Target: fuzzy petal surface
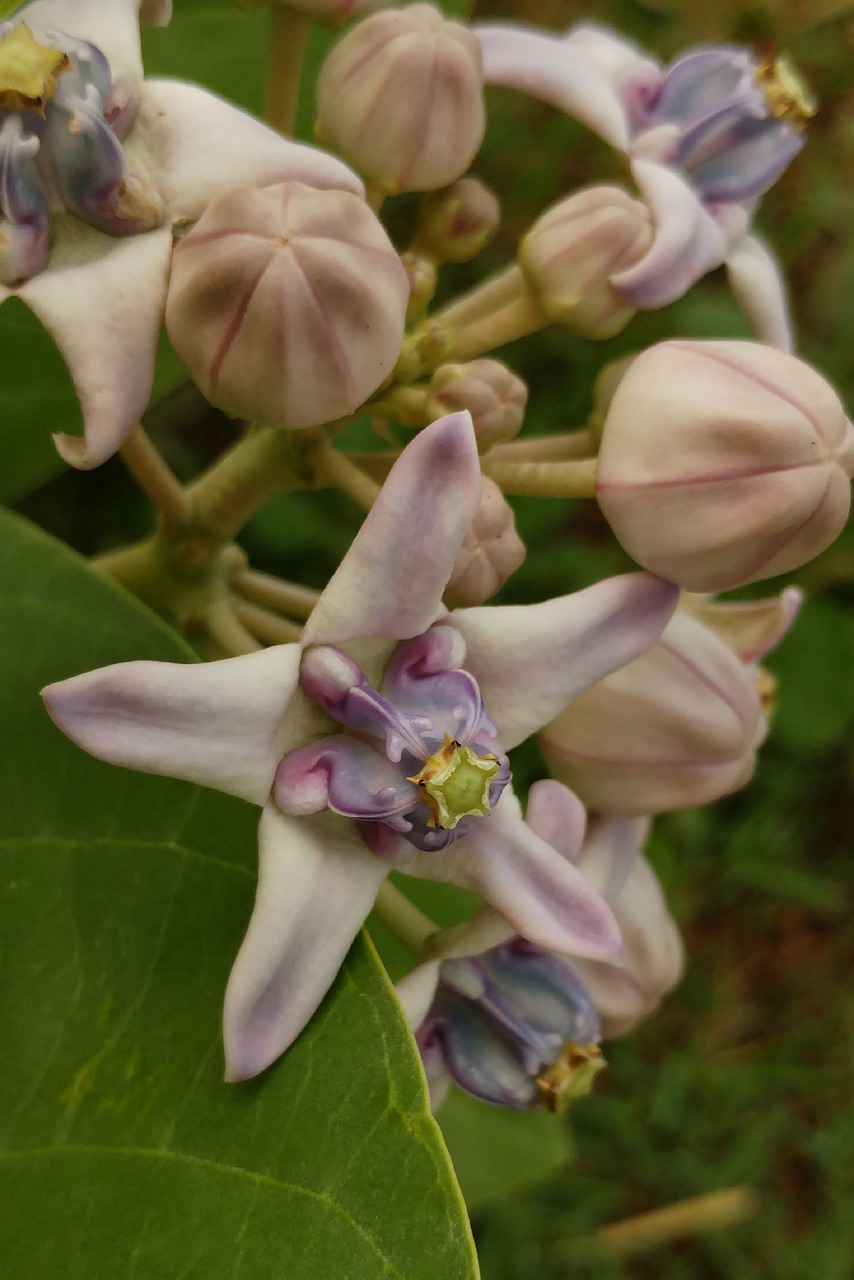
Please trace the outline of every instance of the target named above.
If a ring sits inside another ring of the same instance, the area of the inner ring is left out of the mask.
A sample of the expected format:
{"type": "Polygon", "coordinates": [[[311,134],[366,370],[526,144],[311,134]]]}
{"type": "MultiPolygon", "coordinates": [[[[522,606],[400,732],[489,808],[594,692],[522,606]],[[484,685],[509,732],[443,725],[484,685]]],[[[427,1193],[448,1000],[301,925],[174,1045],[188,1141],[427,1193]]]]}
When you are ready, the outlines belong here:
{"type": "Polygon", "coordinates": [[[262,815],[259,833],[259,879],[255,905],[249,927],[231,973],[225,999],[224,1030],[227,1081],[247,1080],[261,1072],[285,1051],[308,1022],[331,985],[374,900],[387,868],[367,850],[352,825],[321,815],[313,819],[291,819],[269,806],[262,815]]]}
{"type": "Polygon", "coordinates": [[[660,634],[676,607],[679,589],[652,575],[630,574],[609,578],[577,593],[529,606],[482,607],[455,611],[450,620],[467,641],[467,667],[478,681],[486,710],[497,726],[499,739],[508,751],[547,723],[575,697],[597,681],[644,652],[660,634]]]}
{"type": "Polygon", "coordinates": [[[754,235],[746,235],[739,240],[728,253],[725,264],[732,293],[759,340],[784,351],[791,352],[794,346],[791,321],[785,280],[775,255],[763,241],[754,235]]]}
{"type": "Polygon", "coordinates": [[[261,805],[267,800],[279,759],[278,730],[286,706],[298,682],[299,646],[283,645],[246,655],[211,663],[189,664],[142,661],[113,665],[50,686],[42,692],[48,712],[59,727],[82,748],[98,758],[124,767],[179,778],[214,788],[261,805]]]}
{"type": "Polygon", "coordinates": [[[443,417],[420,433],[407,447],[392,468],[375,503],[338,568],[314,608],[303,635],[303,644],[340,643],[372,635],[404,640],[424,633],[440,613],[442,596],[458,552],[480,501],[480,469],[472,421],[467,411],[443,417]]]}

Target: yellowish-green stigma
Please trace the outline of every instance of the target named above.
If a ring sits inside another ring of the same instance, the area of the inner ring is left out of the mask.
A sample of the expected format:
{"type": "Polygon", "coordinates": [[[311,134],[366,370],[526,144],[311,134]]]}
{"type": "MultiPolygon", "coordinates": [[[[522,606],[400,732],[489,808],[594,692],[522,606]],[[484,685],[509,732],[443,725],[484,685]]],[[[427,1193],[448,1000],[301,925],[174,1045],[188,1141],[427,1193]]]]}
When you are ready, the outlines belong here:
{"type": "Polygon", "coordinates": [[[594,1042],[581,1046],[569,1041],[555,1062],[544,1068],[535,1081],[540,1106],[554,1113],[560,1114],[572,1100],[586,1096],[591,1092],[595,1078],[607,1065],[600,1046],[594,1042]]]}
{"type": "Polygon", "coordinates": [[[756,79],[764,94],[772,115],[777,119],[787,121],[802,130],[818,110],[818,102],[788,56],[780,55],[761,64],[756,72],[756,79]]]}
{"type": "Polygon", "coordinates": [[[58,77],[71,66],[68,56],[58,49],[40,45],[25,24],[21,23],[0,41],[0,108],[18,111],[26,109],[42,113],[45,103],[52,98],[56,90],[58,77]]]}
{"type": "Polygon", "coordinates": [[[430,812],[428,827],[453,830],[462,818],[468,816],[488,816],[491,811],[489,796],[490,783],[500,769],[500,762],[494,754],[478,755],[472,748],[462,745],[446,732],[443,746],[427,759],[422,769],[407,780],[418,784],[430,812]]]}

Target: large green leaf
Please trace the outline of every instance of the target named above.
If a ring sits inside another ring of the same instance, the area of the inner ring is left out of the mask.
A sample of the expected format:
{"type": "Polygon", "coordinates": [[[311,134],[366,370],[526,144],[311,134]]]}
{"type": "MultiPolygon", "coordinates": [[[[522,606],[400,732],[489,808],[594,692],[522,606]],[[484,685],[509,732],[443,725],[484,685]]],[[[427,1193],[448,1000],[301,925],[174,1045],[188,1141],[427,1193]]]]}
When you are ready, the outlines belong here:
{"type": "Polygon", "coordinates": [[[428,1114],[420,1069],[386,979],[368,942],[358,942],[317,1016],[294,1048],[260,1080],[237,1087],[223,1084],[219,1020],[224,983],[252,905],[255,813],[249,806],[184,784],[128,773],[90,760],[52,727],[36,696],[40,684],[102,663],[136,657],[189,660],[189,652],[163,625],[57,544],[7,514],[0,515],[0,592],[5,625],[0,650],[0,758],[4,802],[0,809],[0,852],[7,886],[0,908],[4,956],[0,1013],[4,1047],[0,1068],[0,1193],[3,1203],[0,1248],[6,1274],[23,1280],[132,1275],[136,1280],[254,1278],[300,1280],[465,1280],[478,1274],[464,1211],[436,1126],[428,1114]]]}

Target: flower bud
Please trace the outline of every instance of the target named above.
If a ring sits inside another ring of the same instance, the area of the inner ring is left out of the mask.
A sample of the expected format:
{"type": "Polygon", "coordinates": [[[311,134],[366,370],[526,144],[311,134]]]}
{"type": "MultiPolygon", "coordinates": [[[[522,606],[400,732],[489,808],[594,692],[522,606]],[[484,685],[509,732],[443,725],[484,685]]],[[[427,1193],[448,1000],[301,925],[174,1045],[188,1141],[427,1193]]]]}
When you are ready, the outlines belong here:
{"type": "Polygon", "coordinates": [[[500,223],[500,205],[494,193],[477,178],[465,177],[445,188],[432,193],[425,198],[420,209],[416,242],[423,253],[439,263],[461,263],[471,260],[481,252],[497,233],[500,223]]]}
{"type": "Polygon", "coordinates": [[[434,263],[429,259],[413,251],[408,251],[401,254],[401,261],[407,276],[410,291],[407,312],[407,323],[411,324],[423,316],[434,296],[437,283],[437,272],[434,263]]]}
{"type": "Polygon", "coordinates": [[[767,732],[754,673],[708,628],[686,613],[677,611],[658,640],[643,655],[582,693],[539,736],[552,775],[575,791],[584,804],[594,811],[625,815],[664,812],[708,803],[744,785],[753,773],[756,749],[767,732]]]}
{"type": "Polygon", "coordinates": [[[479,449],[481,453],[499,442],[513,438],[521,428],[528,397],[528,389],[524,382],[506,366],[497,360],[485,358],[462,364],[440,365],[431,379],[425,410],[427,422],[459,410],[468,410],[471,414],[479,449]]]}
{"type": "Polygon", "coordinates": [[[314,190],[297,182],[262,189],[235,188],[215,201],[175,249],[165,319],[174,348],[209,401],[232,415],[290,428],[307,428],[350,415],[383,381],[393,368],[400,352],[408,293],[407,276],[381,224],[360,198],[347,192],[314,190]]]}
{"type": "Polygon", "coordinates": [[[312,21],[330,27],[336,27],[352,19],[365,15],[383,6],[388,0],[237,0],[237,3],[245,7],[282,8],[290,9],[312,21]]]}
{"type": "Polygon", "coordinates": [[[814,369],[788,353],[749,342],[668,341],[638,355],[617,387],[604,427],[597,472],[597,495],[601,508],[624,549],[644,567],[692,592],[719,591],[785,573],[807,562],[830,545],[844,526],[850,504],[849,477],[854,469],[854,431],[834,390],[814,369]]]}
{"type": "Polygon", "coordinates": [[[322,143],[348,160],[368,181],[384,193],[431,190],[453,183],[469,166],[482,141],[485,125],[481,51],[477,37],[460,23],[446,20],[435,6],[421,2],[399,10],[383,10],[357,25],[335,46],[321,70],[317,85],[318,116],[315,134],[322,143]]]}
{"type": "Polygon", "coordinates": [[[755,662],[760,660],[783,640],[795,622],[803,602],[803,594],[797,587],[787,587],[778,596],[759,600],[739,601],[722,601],[708,596],[683,593],[679,607],[698,619],[713,631],[745,662],[755,662]]]}
{"type": "Polygon", "coordinates": [[[652,219],[644,203],[632,198],[618,186],[595,186],[581,191],[548,209],[529,230],[519,245],[519,264],[538,307],[550,321],[562,323],[589,338],[607,338],[619,332],[636,312],[610,283],[612,277],[639,262],[653,241],[652,219]]]}
{"type": "Polygon", "coordinates": [[[445,601],[453,608],[479,605],[494,595],[524,560],[526,552],[524,545],[516,532],[513,512],[497,485],[484,476],[480,505],[462,544],[444,595],[445,601]]]}

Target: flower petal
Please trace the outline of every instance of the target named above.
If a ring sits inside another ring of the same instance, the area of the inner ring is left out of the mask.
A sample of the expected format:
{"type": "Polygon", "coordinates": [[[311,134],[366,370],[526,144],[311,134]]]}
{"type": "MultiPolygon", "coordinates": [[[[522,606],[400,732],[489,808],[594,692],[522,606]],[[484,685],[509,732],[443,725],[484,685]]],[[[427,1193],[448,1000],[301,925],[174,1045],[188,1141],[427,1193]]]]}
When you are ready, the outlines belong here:
{"type": "Polygon", "coordinates": [[[632,818],[598,815],[592,819],[580,858],[577,864],[580,870],[611,906],[616,902],[640,855],[650,830],[651,821],[648,817],[632,818]]]}
{"type": "Polygon", "coordinates": [[[440,612],[441,598],[465,534],[477,511],[480,497],[480,468],[470,414],[463,412],[444,417],[422,431],[404,450],[390,472],[375,503],[339,567],[319,599],[304,630],[303,644],[337,643],[373,635],[405,640],[425,632],[440,612]]]}
{"type": "Polygon", "coordinates": [[[75,468],[90,469],[105,461],[123,444],[149,403],[157,343],[163,315],[171,247],[171,232],[165,228],[122,239],[110,238],[67,215],[55,217],[55,244],[48,268],[15,291],[42,322],[55,341],[68,366],[80,402],[86,439],[64,435],[54,436],[60,455],[75,468]]]}
{"type": "MultiPolygon", "coordinates": [[[[590,55],[583,31],[578,27],[566,38],[522,25],[490,23],[473,27],[482,47],[485,82],[519,90],[548,103],[578,120],[615,148],[626,150],[629,146],[630,130],[626,107],[604,57],[601,62],[590,55]]],[[[596,39],[630,50],[629,46],[603,32],[595,31],[596,39]]],[[[654,72],[658,78],[657,69],[645,59],[637,59],[654,72]]]]}
{"type": "Polygon", "coordinates": [[[533,831],[572,863],[577,864],[585,834],[587,815],[582,802],[568,787],[551,779],[546,779],[536,783],[530,788],[525,820],[533,831]]]}
{"type": "MultiPolygon", "coordinates": [[[[160,191],[176,221],[196,221],[211,201],[229,189],[245,185],[262,187],[295,180],[313,188],[342,190],[364,195],[361,180],[340,160],[319,149],[284,138],[271,128],[212,93],[197,86],[177,81],[150,79],[144,83],[141,105],[132,140],[149,148],[160,191]]],[[[128,148],[132,162],[134,148],[128,148]]]]}
{"type": "Polygon", "coordinates": [[[649,251],[632,267],[611,277],[611,283],[623,297],[640,309],[656,309],[680,297],[698,280],[723,262],[727,254],[727,237],[685,179],[673,169],[653,161],[635,160],[632,164],[632,171],[641,193],[651,212],[655,226],[655,237],[649,251]]]}
{"type": "Polygon", "coordinates": [[[280,753],[277,737],[282,715],[298,681],[299,646],[284,645],[238,657],[199,665],[142,661],[119,664],[74,677],[46,688],[42,693],[50,716],[72,740],[95,757],[129,768],[180,778],[263,804],[269,795],[280,753]]]}
{"type": "Polygon", "coordinates": [[[663,629],[677,605],[678,588],[648,574],[630,574],[607,579],[577,593],[535,605],[483,607],[454,611],[449,622],[464,635],[468,647],[466,665],[479,683],[486,713],[495,721],[501,743],[507,751],[539,729],[585,689],[645,651],[663,629]]]}
{"type": "Polygon", "coordinates": [[[793,351],[794,343],[785,281],[776,257],[764,242],[753,234],[741,238],[729,251],[725,264],[732,293],[760,341],[788,352],[793,351]]]}
{"type": "Polygon", "coordinates": [[[13,20],[23,20],[39,41],[53,29],[93,44],[105,55],[110,65],[113,80],[126,75],[139,82],[143,74],[139,29],[140,19],[164,26],[169,20],[171,6],[157,0],[73,0],[36,0],[14,15],[13,20]]]}
{"type": "Polygon", "coordinates": [[[417,1031],[427,1015],[436,992],[439,978],[439,959],[426,961],[417,966],[395,984],[395,990],[408,1022],[413,1032],[417,1031]]]}
{"type": "Polygon", "coordinates": [[[399,870],[422,878],[453,883],[477,892],[509,921],[515,931],[539,946],[583,956],[613,959],[620,951],[620,934],[610,909],[577,869],[524,823],[518,801],[508,787],[490,817],[474,824],[471,833],[443,852],[419,854],[399,870]]]}
{"type": "Polygon", "coordinates": [[[779,644],[794,624],[804,599],[803,591],[796,587],[786,587],[779,596],[747,601],[725,601],[702,595],[683,594],[680,600],[680,609],[685,609],[712,630],[746,663],[759,661],[779,644]]]}
{"type": "Polygon", "coordinates": [[[327,817],[291,819],[269,806],[262,815],[259,834],[259,878],[255,906],[247,933],[233,968],[225,997],[224,1024],[227,1081],[239,1081],[257,1075],[283,1053],[307,1023],[328,990],[373,903],[387,869],[369,853],[351,825],[327,817]]]}
{"type": "MultiPolygon", "coordinates": [[[[409,812],[418,805],[421,797],[417,786],[403,776],[401,770],[371,746],[349,735],[341,734],[308,743],[285,755],[277,769],[274,786],[275,800],[282,811],[294,816],[318,813],[328,809],[340,815],[360,820],[389,819],[409,812]]],[[[401,829],[409,830],[412,824],[404,822],[401,829]]]]}

